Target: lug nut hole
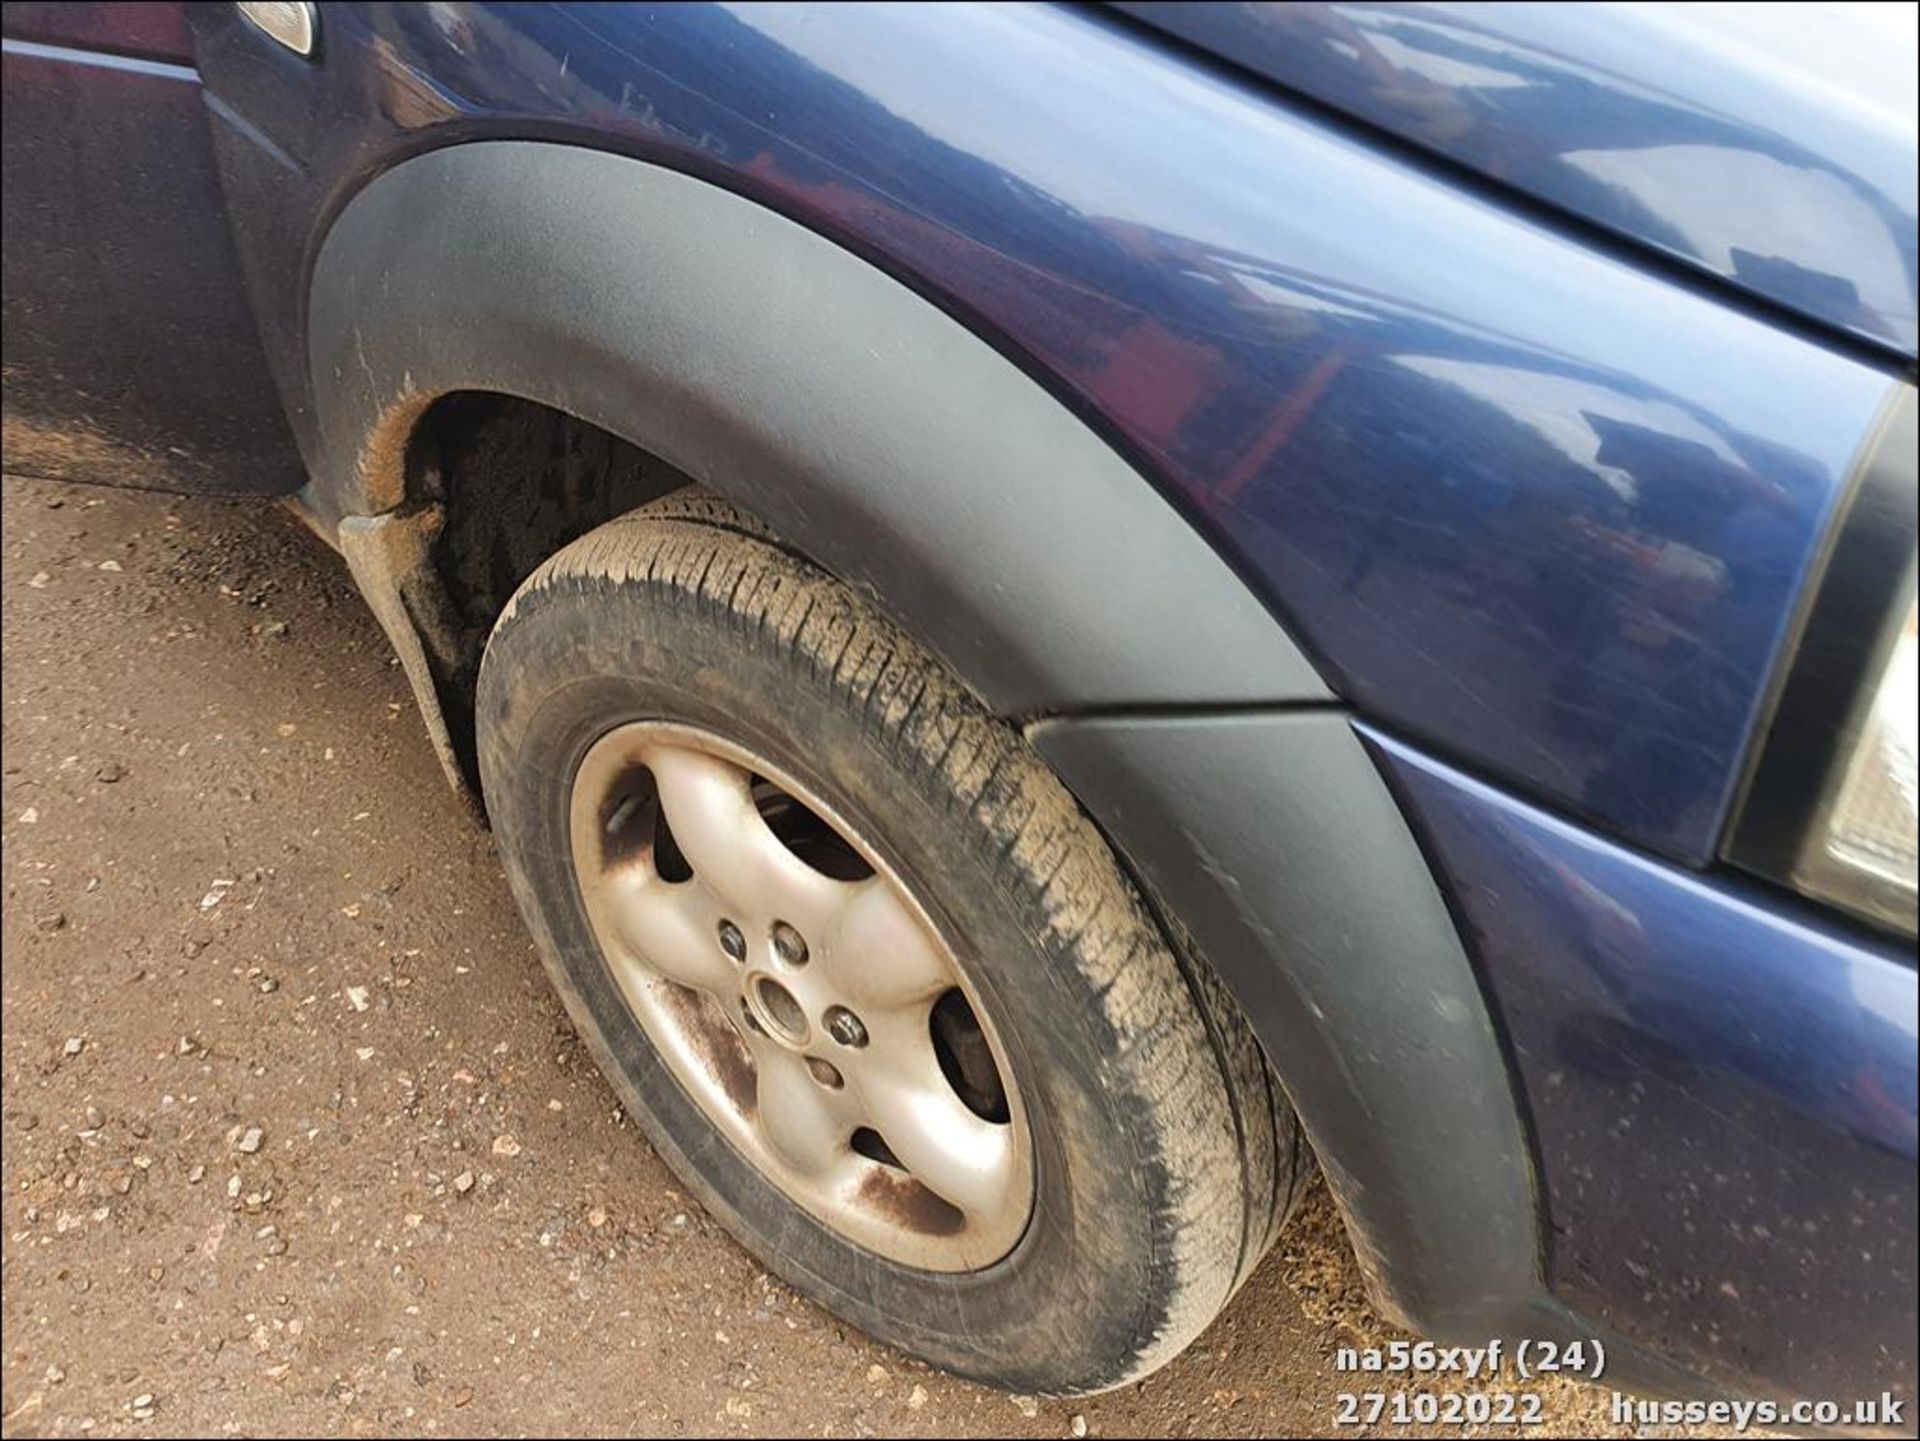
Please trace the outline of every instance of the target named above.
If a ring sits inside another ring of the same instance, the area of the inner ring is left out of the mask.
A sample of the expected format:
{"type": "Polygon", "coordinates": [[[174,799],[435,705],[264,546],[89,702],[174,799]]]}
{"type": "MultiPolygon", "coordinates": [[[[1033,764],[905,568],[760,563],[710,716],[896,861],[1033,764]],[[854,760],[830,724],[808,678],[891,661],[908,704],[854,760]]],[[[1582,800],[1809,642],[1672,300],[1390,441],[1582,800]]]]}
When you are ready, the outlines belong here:
{"type": "Polygon", "coordinates": [[[798,930],[784,921],[776,921],[771,928],[770,937],[776,955],[781,962],[793,968],[806,965],[810,954],[805,940],[798,930]]]}
{"type": "Polygon", "coordinates": [[[868,1042],[868,1034],[862,1021],[853,1012],[842,1006],[833,1006],[828,1009],[823,1018],[823,1024],[829,1035],[839,1044],[851,1048],[864,1047],[868,1042]]]}
{"type": "Polygon", "coordinates": [[[724,919],[719,922],[717,929],[719,943],[724,953],[735,962],[744,962],[747,951],[746,943],[744,935],[738,926],[730,920],[724,919]]]}
{"type": "Polygon", "coordinates": [[[817,1058],[807,1057],[806,1063],[809,1073],[816,1082],[827,1089],[839,1089],[843,1084],[843,1079],[838,1069],[828,1062],[817,1058]]]}

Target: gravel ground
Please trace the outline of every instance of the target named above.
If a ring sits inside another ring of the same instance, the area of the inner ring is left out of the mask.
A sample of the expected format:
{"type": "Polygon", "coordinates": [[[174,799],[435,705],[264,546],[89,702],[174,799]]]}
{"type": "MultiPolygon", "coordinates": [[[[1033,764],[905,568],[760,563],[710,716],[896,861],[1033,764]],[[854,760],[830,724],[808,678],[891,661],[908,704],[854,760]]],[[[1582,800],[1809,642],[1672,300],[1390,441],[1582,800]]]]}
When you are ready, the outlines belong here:
{"type": "MultiPolygon", "coordinates": [[[[1121,1393],[1064,1403],[1009,1396],[938,1374],[864,1338],[771,1278],[700,1211],[622,1116],[549,994],[489,842],[446,789],[389,648],[336,559],[284,509],[7,480],[4,496],[4,1238],[4,1434],[268,1434],[1335,1435],[1333,1348],[1389,1334],[1364,1309],[1350,1252],[1321,1191],[1218,1324],[1175,1364],[1121,1393]]],[[[1539,1435],[1606,1435],[1601,1394],[1554,1385],[1539,1435]]]]}

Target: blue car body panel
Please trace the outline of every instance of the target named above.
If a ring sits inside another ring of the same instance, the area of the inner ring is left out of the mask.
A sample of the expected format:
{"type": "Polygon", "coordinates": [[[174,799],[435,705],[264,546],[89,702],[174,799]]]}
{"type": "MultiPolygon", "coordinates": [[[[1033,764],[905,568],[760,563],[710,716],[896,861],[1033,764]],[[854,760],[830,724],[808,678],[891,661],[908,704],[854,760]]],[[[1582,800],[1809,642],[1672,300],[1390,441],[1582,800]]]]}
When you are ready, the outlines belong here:
{"type": "Polygon", "coordinates": [[[1424,845],[1504,1032],[1535,1144],[1549,1283],[1560,1302],[1728,1387],[1822,1394],[1912,1387],[1914,1258],[1916,977],[1910,953],[1713,869],[1727,817],[1850,473],[1914,350],[1913,140],[1710,46],[1648,46],[1646,17],[1583,6],[1293,6],[1320,44],[1275,50],[1258,7],[1125,7],[1270,77],[1235,72],[1133,18],[1079,6],[325,5],[315,60],[280,50],[225,5],[194,8],[195,45],[235,246],[287,416],[309,462],[319,453],[306,342],[311,272],[330,225],[372,179],[422,150],[486,139],[539,139],[615,151],[691,173],[801,221],[902,279],[1003,349],[1134,463],[1232,563],[1355,712],[1424,845]],[[1836,218],[1813,238],[1764,195],[1733,238],[1707,224],[1654,153],[1692,148],[1749,155],[1779,196],[1841,197],[1836,218]]]}
{"type": "Polygon", "coordinates": [[[249,261],[264,326],[282,367],[302,368],[303,277],[284,257],[370,174],[409,150],[496,134],[570,138],[681,166],[776,206],[868,255],[994,336],[1137,458],[1253,584],[1354,705],[1444,753],[1672,856],[1701,861],[1711,853],[1798,589],[1855,451],[1888,387],[1875,369],[1673,287],[1353,140],[1255,90],[1205,73],[1101,15],[1047,7],[612,6],[328,8],[329,74],[292,71],[235,21],[202,36],[202,61],[220,104],[245,117],[300,173],[254,147],[228,174],[235,210],[264,217],[249,261]]]}
{"type": "Polygon", "coordinates": [[[1664,3],[1611,6],[1527,3],[1167,3],[1157,0],[1117,7],[1378,127],[1789,310],[1910,359],[1916,347],[1916,215],[1915,113],[1910,6],[1854,7],[1853,13],[1773,3],[1722,6],[1664,3]]]}
{"type": "Polygon", "coordinates": [[[1547,1199],[1549,1284],[1567,1305],[1733,1388],[1765,1382],[1796,1395],[1865,1395],[1916,1370],[1916,1334],[1892,1320],[1910,1312],[1916,1289],[1916,1056],[1920,1054],[1920,993],[1910,951],[1871,943],[1722,878],[1707,878],[1625,851],[1375,732],[1370,738],[1451,898],[1507,1033],[1535,1136],[1547,1199]]]}
{"type": "Polygon", "coordinates": [[[6,205],[4,211],[6,454],[9,472],[231,494],[285,493],[301,482],[302,465],[263,356],[221,190],[186,24],[168,6],[34,4],[6,5],[4,51],[6,205]],[[183,353],[201,356],[202,365],[179,365],[183,353]]]}

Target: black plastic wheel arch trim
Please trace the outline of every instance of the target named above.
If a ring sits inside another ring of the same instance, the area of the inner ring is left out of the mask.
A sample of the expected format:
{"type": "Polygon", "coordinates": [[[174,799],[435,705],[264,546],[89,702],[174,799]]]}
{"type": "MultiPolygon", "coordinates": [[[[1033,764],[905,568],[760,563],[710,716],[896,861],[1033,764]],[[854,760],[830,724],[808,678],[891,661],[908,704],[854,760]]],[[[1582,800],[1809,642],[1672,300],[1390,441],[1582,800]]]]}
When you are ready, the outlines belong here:
{"type": "Polygon", "coordinates": [[[638,160],[559,145],[488,140],[419,155],[373,181],[344,207],[320,249],[311,289],[309,343],[320,450],[304,501],[326,528],[352,516],[403,517],[407,430],[439,394],[490,389],[556,406],[645,448],[759,515],[786,540],[869,592],[1005,716],[1052,715],[1027,733],[1190,928],[1254,1020],[1338,1193],[1376,1296],[1400,1319],[1452,1338],[1573,1326],[1540,1285],[1540,1235],[1530,1163],[1505,1064],[1451,919],[1382,779],[1310,665],[1256,598],[1151,485],[1015,364],[931,303],[832,242],[727,191],[638,160]],[[1227,707],[1221,714],[1134,714],[1155,707],[1227,707]]]}
{"type": "Polygon", "coordinates": [[[1030,726],[1031,740],[1174,913],[1239,1000],[1275,1066],[1342,1205],[1375,1297],[1400,1319],[1432,1333],[1466,1336],[1544,1303],[1542,1245],[1532,1163],[1509,1072],[1478,981],[1418,843],[1346,714],[1323,709],[1185,716],[1061,718],[1030,726]]]}
{"type": "Polygon", "coordinates": [[[1409,1328],[1449,1344],[1484,1345],[1489,1339],[1603,1342],[1609,1385],[1659,1395],[1698,1397],[1721,1394],[1690,1373],[1554,1298],[1544,1280],[1545,1219],[1514,1082],[1471,961],[1419,843],[1351,717],[1330,706],[1282,710],[1054,718],[1031,723],[1026,732],[1161,903],[1178,915],[1249,1017],[1328,1176],[1375,1305],[1409,1328]]]}
{"type": "Polygon", "coordinates": [[[308,344],[321,451],[307,501],[326,520],[396,507],[406,427],[440,393],[490,389],[549,404],[627,439],[734,500],[830,571],[874,594],[888,613],[953,666],[999,713],[1017,715],[1086,705],[1328,700],[1321,678],[1256,596],[1142,475],[1013,362],[954,318],[865,260],[802,225],[710,183],[629,157],[547,142],[476,141],[418,155],[373,180],[343,208],[321,246],[311,283],[308,344]]]}

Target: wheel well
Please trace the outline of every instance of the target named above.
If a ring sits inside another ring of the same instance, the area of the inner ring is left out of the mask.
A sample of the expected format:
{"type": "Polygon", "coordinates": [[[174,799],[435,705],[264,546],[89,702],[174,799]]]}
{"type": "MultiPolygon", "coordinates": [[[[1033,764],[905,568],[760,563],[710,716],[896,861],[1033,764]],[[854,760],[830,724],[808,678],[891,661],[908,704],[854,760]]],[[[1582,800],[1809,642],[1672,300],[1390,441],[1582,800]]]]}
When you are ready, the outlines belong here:
{"type": "Polygon", "coordinates": [[[511,395],[462,390],[440,397],[422,414],[406,445],[406,510],[423,522],[425,564],[404,578],[400,590],[422,644],[455,759],[468,786],[479,795],[473,704],[481,657],[495,620],[525,578],[561,547],[607,520],[692,483],[685,473],[601,428],[555,408],[511,395]]]}

